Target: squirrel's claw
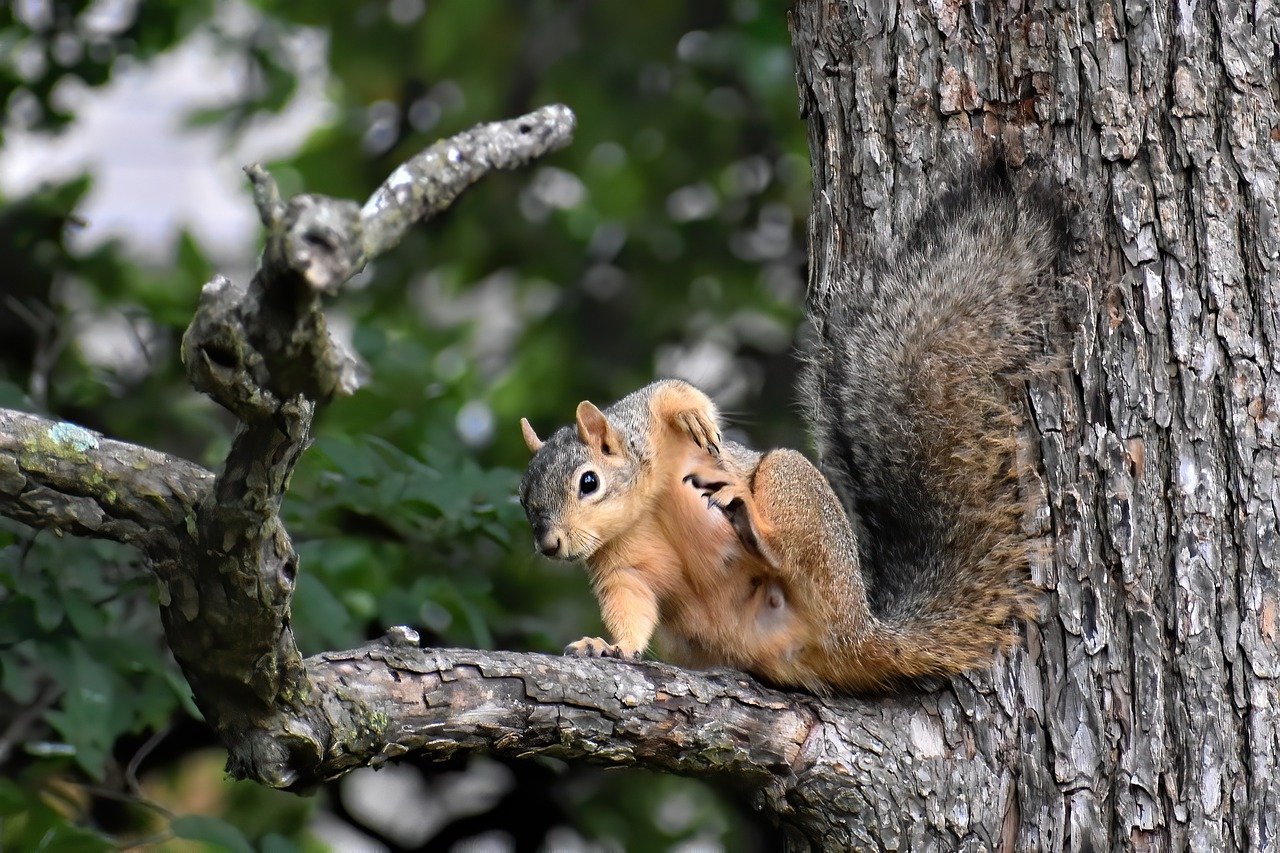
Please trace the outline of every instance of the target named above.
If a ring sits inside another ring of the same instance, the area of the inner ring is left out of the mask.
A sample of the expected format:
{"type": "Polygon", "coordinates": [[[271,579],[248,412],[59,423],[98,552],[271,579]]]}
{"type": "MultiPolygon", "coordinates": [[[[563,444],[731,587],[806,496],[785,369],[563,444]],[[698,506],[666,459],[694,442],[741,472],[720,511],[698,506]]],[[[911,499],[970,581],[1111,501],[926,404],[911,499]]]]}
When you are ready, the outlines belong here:
{"type": "Polygon", "coordinates": [[[729,522],[746,548],[753,553],[762,554],[758,536],[747,508],[747,500],[750,495],[740,484],[729,481],[714,481],[694,471],[683,478],[683,482],[688,483],[701,492],[709,510],[714,508],[719,510],[729,522]]]}
{"type": "Polygon", "coordinates": [[[585,637],[566,646],[563,655],[586,658],[612,658],[624,660],[639,660],[642,654],[638,651],[628,653],[619,646],[608,642],[598,637],[585,637]]]}
{"type": "Polygon", "coordinates": [[[713,481],[698,472],[693,472],[683,477],[682,482],[690,484],[696,490],[703,492],[704,497],[710,497],[710,495],[724,488],[730,484],[726,481],[713,481]]]}
{"type": "Polygon", "coordinates": [[[687,411],[676,414],[676,420],[678,424],[698,446],[706,450],[714,457],[719,457],[721,438],[719,429],[700,412],[694,411],[687,411]]]}

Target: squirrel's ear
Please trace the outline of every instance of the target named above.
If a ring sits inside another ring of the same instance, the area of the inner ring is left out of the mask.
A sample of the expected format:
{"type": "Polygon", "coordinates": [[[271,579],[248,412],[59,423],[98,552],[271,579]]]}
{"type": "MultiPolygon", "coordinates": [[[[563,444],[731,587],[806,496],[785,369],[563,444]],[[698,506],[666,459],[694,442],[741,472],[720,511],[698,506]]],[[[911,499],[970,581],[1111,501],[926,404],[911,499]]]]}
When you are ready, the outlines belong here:
{"type": "Polygon", "coordinates": [[[521,418],[520,421],[522,436],[527,447],[531,453],[536,453],[542,447],[543,442],[538,436],[526,418],[521,418]]]}
{"type": "Polygon", "coordinates": [[[588,401],[582,401],[578,406],[576,412],[577,429],[580,439],[587,444],[598,449],[607,456],[617,453],[621,450],[621,443],[617,434],[601,411],[593,404],[588,401]]]}

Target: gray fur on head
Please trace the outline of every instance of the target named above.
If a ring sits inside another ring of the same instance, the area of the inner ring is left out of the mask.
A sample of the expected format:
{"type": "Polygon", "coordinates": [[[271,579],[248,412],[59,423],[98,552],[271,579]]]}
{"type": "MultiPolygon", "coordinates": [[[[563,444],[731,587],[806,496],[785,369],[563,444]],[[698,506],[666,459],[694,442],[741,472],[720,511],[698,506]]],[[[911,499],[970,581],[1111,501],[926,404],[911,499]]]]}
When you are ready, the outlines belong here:
{"type": "Polygon", "coordinates": [[[538,521],[551,522],[558,518],[568,497],[576,493],[568,483],[576,470],[591,459],[589,449],[580,439],[574,426],[563,426],[546,439],[530,461],[520,484],[520,499],[530,523],[536,526],[538,521]]]}

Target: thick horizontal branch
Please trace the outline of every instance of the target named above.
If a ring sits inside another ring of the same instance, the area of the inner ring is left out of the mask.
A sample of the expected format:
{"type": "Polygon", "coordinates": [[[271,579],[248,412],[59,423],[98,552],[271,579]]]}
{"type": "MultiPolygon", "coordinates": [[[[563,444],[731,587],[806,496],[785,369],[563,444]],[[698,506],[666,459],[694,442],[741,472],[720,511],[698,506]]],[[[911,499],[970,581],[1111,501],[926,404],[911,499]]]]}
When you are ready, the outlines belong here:
{"type": "Polygon", "coordinates": [[[36,528],[124,542],[147,550],[186,530],[196,506],[213,486],[214,474],[195,464],[154,450],[106,438],[81,426],[0,408],[0,514],[36,528]]]}
{"type": "Polygon", "coordinates": [[[1001,801],[1003,767],[973,749],[972,715],[985,715],[983,696],[958,683],[958,690],[872,700],[822,700],[802,693],[778,692],[733,671],[693,672],[659,663],[575,658],[522,653],[417,648],[414,632],[395,628],[385,641],[355,650],[317,655],[304,662],[313,693],[304,700],[279,705],[275,716],[227,741],[232,774],[278,787],[305,788],[357,768],[407,757],[443,761],[473,751],[515,758],[543,756],[607,766],[637,766],[694,777],[720,779],[755,794],[761,807],[804,824],[825,849],[877,849],[885,839],[902,838],[901,849],[925,849],[929,839],[974,840],[976,849],[994,849],[999,838],[966,824],[964,807],[1001,801]],[[932,803],[928,814],[918,811],[921,802],[932,803]]]}
{"type": "Polygon", "coordinates": [[[611,765],[636,765],[694,776],[731,776],[750,788],[793,775],[817,718],[812,698],[769,691],[737,672],[695,673],[656,663],[639,664],[520,653],[417,648],[412,630],[396,629],[401,642],[384,642],[351,651],[326,653],[305,661],[313,692],[307,701],[282,708],[269,724],[228,743],[232,773],[280,787],[306,786],[338,776],[357,766],[375,766],[409,755],[436,761],[473,751],[516,757],[540,755],[611,765]]]}
{"type": "Polygon", "coordinates": [[[384,723],[379,736],[362,745],[343,738],[314,769],[320,778],[338,775],[357,763],[374,765],[410,753],[444,760],[459,751],[482,750],[510,756],[545,755],[615,765],[633,765],[697,776],[732,774],[751,785],[772,774],[790,775],[816,719],[805,698],[764,689],[738,672],[697,674],[660,664],[635,664],[544,655],[387,645],[321,655],[307,661],[313,685],[348,697],[348,708],[384,723]]]}

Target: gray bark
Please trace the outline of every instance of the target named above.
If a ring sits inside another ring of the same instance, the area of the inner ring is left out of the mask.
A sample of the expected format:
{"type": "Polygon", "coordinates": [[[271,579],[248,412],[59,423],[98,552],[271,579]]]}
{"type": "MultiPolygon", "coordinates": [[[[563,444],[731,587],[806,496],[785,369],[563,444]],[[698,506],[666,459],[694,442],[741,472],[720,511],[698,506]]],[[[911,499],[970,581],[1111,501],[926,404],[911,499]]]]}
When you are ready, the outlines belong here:
{"type": "MultiPolygon", "coordinates": [[[[1041,520],[1057,538],[1038,579],[1047,592],[1045,618],[1029,632],[1027,657],[999,670],[983,698],[988,712],[947,747],[959,760],[939,776],[913,778],[883,804],[965,815],[967,826],[938,826],[926,846],[1053,850],[1112,849],[1276,850],[1280,843],[1280,651],[1280,471],[1280,225],[1276,166],[1280,156],[1280,33],[1274,4],[1057,2],[933,3],[799,2],[791,21],[814,168],[811,273],[818,280],[853,269],[860,235],[900,233],[932,193],[957,151],[981,157],[998,148],[1015,167],[1063,187],[1075,210],[1071,265],[1063,283],[1074,304],[1069,371],[1033,386],[1033,416],[1043,461],[1041,520]],[[963,783],[963,767],[974,760],[991,767],[1001,791],[985,798],[963,783]]],[[[890,752],[906,745],[905,734],[885,744],[890,752]]]]}
{"type": "Polygon", "coordinates": [[[232,772],[273,786],[298,787],[410,753],[436,759],[471,750],[621,764],[738,781],[784,824],[796,849],[1276,849],[1280,752],[1277,427],[1280,423],[1280,217],[1276,216],[1278,34],[1273,7],[1215,3],[1151,9],[1138,4],[883,4],[869,0],[801,0],[792,12],[800,96],[815,168],[810,271],[815,280],[850,274],[862,239],[888,240],[912,220],[951,162],[999,147],[1013,166],[1063,185],[1076,210],[1067,287],[1075,304],[1069,365],[1033,384],[1028,465],[1033,524],[1057,543],[1037,568],[1047,607],[1023,649],[985,675],[956,678],[940,690],[873,701],[829,700],[771,691],[732,673],[689,673],[665,665],[421,648],[405,629],[367,648],[300,659],[286,620],[298,561],[276,511],[318,405],[359,386],[360,366],[326,334],[320,302],[415,221],[442,209],[484,172],[517,165],[568,141],[573,116],[555,108],[446,140],[399,169],[365,206],[307,195],[284,202],[264,172],[250,171],[269,242],[260,271],[246,287],[218,279],[207,286],[182,350],[192,381],[242,421],[224,470],[216,477],[188,463],[19,413],[0,412],[0,513],[37,526],[134,543],[152,558],[168,638],[202,709],[227,745],[232,772]]]}

